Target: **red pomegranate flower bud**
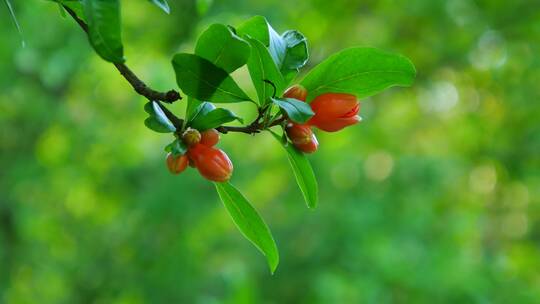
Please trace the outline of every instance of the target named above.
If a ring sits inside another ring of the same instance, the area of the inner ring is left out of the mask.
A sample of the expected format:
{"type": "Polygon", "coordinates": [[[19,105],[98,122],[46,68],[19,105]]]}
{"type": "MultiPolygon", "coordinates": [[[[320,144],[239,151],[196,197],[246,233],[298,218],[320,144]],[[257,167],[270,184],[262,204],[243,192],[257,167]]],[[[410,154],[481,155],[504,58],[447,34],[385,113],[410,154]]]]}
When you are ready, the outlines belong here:
{"type": "Polygon", "coordinates": [[[293,144],[303,144],[307,143],[311,140],[311,136],[313,133],[310,126],[306,125],[294,124],[296,123],[289,122],[286,127],[286,131],[287,135],[293,144]]]}
{"type": "Polygon", "coordinates": [[[188,152],[190,158],[202,176],[211,181],[222,182],[229,180],[233,171],[233,167],[232,163],[226,154],[222,150],[207,146],[199,143],[190,148],[188,152]]]}
{"type": "Polygon", "coordinates": [[[182,138],[185,144],[189,147],[193,146],[198,143],[199,143],[201,139],[201,135],[199,131],[195,129],[189,128],[182,134],[182,138]]]}
{"type": "Polygon", "coordinates": [[[315,152],[318,148],[318,142],[316,136],[313,134],[312,134],[309,141],[306,143],[298,144],[294,144],[296,148],[304,153],[311,153],[315,152]]]}
{"type": "Polygon", "coordinates": [[[201,133],[201,137],[200,144],[207,145],[205,146],[211,147],[217,144],[220,138],[219,132],[215,129],[211,129],[204,131],[201,133]]]}
{"type": "Polygon", "coordinates": [[[172,153],[168,153],[166,160],[166,163],[169,170],[172,174],[178,174],[184,171],[186,168],[188,164],[188,159],[187,155],[185,155],[173,156],[172,153]]]}
{"type": "Polygon", "coordinates": [[[302,125],[290,123],[286,127],[286,131],[287,135],[295,147],[301,151],[305,153],[312,153],[316,151],[318,147],[318,142],[309,125],[302,125]]]}
{"type": "Polygon", "coordinates": [[[294,98],[303,101],[305,101],[308,93],[306,89],[302,85],[298,84],[296,84],[287,89],[284,94],[284,97],[289,98],[294,98]]]}
{"type": "Polygon", "coordinates": [[[360,109],[360,105],[357,99],[354,95],[338,93],[326,93],[315,98],[310,104],[315,115],[308,121],[308,124],[315,126],[323,131],[332,132],[338,131],[348,126],[355,124],[360,121],[360,117],[357,115],[360,109]]]}

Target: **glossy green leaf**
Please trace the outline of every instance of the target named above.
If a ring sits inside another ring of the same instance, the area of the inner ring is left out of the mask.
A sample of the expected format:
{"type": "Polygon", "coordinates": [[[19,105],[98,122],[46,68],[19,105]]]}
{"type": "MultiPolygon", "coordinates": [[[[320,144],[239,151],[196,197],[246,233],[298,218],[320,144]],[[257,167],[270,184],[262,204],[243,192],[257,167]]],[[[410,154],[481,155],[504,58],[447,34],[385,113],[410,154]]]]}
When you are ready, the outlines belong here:
{"type": "Polygon", "coordinates": [[[191,127],[200,131],[203,131],[221,126],[223,124],[236,120],[243,121],[231,111],[227,109],[221,108],[217,108],[205,114],[200,114],[191,122],[191,127]]]}
{"type": "Polygon", "coordinates": [[[351,48],[342,51],[331,56],[311,70],[301,83],[308,91],[308,101],[321,94],[329,92],[354,94],[359,98],[367,97],[375,94],[391,86],[409,86],[413,83],[416,73],[415,68],[409,59],[403,56],[385,52],[374,48],[351,48]]]}
{"type": "Polygon", "coordinates": [[[280,69],[284,77],[287,84],[289,84],[295,77],[300,69],[307,63],[309,56],[307,40],[304,35],[297,31],[287,31],[281,36],[286,43],[287,47],[285,51],[285,55],[280,69]]]}
{"type": "Polygon", "coordinates": [[[297,31],[287,31],[281,35],[277,33],[264,17],[257,16],[248,20],[238,28],[238,33],[244,37],[248,36],[252,38],[260,41],[263,45],[267,46],[271,57],[280,71],[283,75],[286,84],[290,83],[294,78],[298,72],[299,68],[303,67],[307,61],[309,56],[308,50],[307,41],[303,34],[297,31]]]}
{"type": "Polygon", "coordinates": [[[162,10],[168,14],[170,14],[170,10],[168,2],[165,0],[148,0],[151,2],[162,10]]]}
{"type": "Polygon", "coordinates": [[[150,115],[154,115],[153,104],[153,102],[147,102],[144,106],[144,108],[143,108],[146,113],[150,115]]]}
{"type": "Polygon", "coordinates": [[[275,64],[283,75],[285,85],[291,82],[298,72],[299,68],[305,65],[309,56],[307,46],[307,40],[299,31],[287,31],[282,35],[277,33],[264,17],[257,16],[250,19],[240,26],[237,31],[240,36],[247,38],[252,38],[259,41],[268,48],[269,53],[275,64]]]}
{"type": "Polygon", "coordinates": [[[156,132],[161,133],[170,133],[175,131],[172,131],[167,127],[162,124],[154,117],[149,117],[144,120],[144,122],[145,126],[150,129],[156,132]]]}
{"type": "Polygon", "coordinates": [[[250,47],[247,42],[232,32],[230,28],[222,24],[213,24],[199,36],[195,49],[195,54],[213,63],[218,67],[230,73],[242,66],[246,63],[250,55],[250,47]]]}
{"type": "Polygon", "coordinates": [[[239,26],[238,26],[236,31],[238,35],[245,38],[250,37],[259,41],[265,46],[269,45],[269,38],[268,24],[266,18],[262,16],[254,16],[243,23],[239,26]]]}
{"type": "Polygon", "coordinates": [[[292,169],[297,182],[306,202],[307,206],[310,208],[316,208],[318,201],[318,185],[313,170],[309,161],[305,155],[297,150],[296,148],[287,142],[283,144],[282,138],[271,130],[271,133],[275,138],[285,149],[292,169]]]}
{"type": "Polygon", "coordinates": [[[184,155],[187,151],[187,145],[183,142],[177,139],[174,140],[174,141],[169,144],[165,147],[165,151],[168,152],[172,153],[174,157],[175,156],[184,155]]]}
{"type": "Polygon", "coordinates": [[[217,108],[211,103],[209,102],[200,102],[194,109],[192,113],[191,119],[187,122],[191,122],[195,120],[201,116],[203,116],[217,108]]]}
{"type": "Polygon", "coordinates": [[[272,98],[273,103],[280,107],[280,108],[286,112],[288,117],[294,122],[302,124],[308,121],[314,114],[309,104],[305,102],[292,98],[272,98]]]}
{"type": "Polygon", "coordinates": [[[177,83],[185,94],[194,98],[218,103],[227,103],[247,101],[251,100],[226,71],[218,67],[211,62],[197,55],[191,54],[181,53],[174,56],[172,61],[173,67],[175,71],[177,83]]]}
{"type": "Polygon", "coordinates": [[[287,47],[286,51],[281,68],[283,72],[283,70],[294,69],[298,69],[302,67],[306,64],[309,57],[308,49],[307,40],[303,34],[297,31],[290,30],[283,33],[282,38],[286,43],[287,47]]]}
{"type": "Polygon", "coordinates": [[[254,244],[257,249],[263,253],[266,257],[271,273],[274,273],[279,263],[279,255],[277,247],[270,231],[267,225],[247,199],[233,186],[227,182],[222,183],[215,183],[216,189],[221,200],[236,225],[245,237],[254,244]]]}
{"type": "Polygon", "coordinates": [[[269,43],[269,52],[278,68],[282,68],[281,67],[284,61],[287,49],[287,44],[285,40],[276,32],[270,24],[268,24],[269,38],[270,38],[269,43]]]}
{"type": "Polygon", "coordinates": [[[82,0],[84,14],[88,25],[88,35],[90,42],[94,49],[104,60],[117,63],[124,62],[121,34],[120,0],[82,0]]]}
{"type": "Polygon", "coordinates": [[[176,129],[172,123],[168,118],[160,106],[157,102],[151,102],[153,111],[153,115],[160,123],[164,125],[168,128],[173,131],[177,130],[176,129]]]}
{"type": "Polygon", "coordinates": [[[252,48],[250,57],[248,61],[248,67],[250,75],[258,96],[259,104],[264,105],[275,95],[280,97],[285,88],[284,80],[282,75],[272,59],[266,47],[258,40],[251,38],[247,38],[252,48]],[[269,81],[273,83],[276,89],[270,84],[266,81],[269,81]]]}
{"type": "Polygon", "coordinates": [[[172,123],[167,117],[157,102],[150,102],[144,105],[144,109],[150,116],[144,122],[147,127],[157,132],[162,133],[168,133],[176,131],[175,127],[172,123]]]}

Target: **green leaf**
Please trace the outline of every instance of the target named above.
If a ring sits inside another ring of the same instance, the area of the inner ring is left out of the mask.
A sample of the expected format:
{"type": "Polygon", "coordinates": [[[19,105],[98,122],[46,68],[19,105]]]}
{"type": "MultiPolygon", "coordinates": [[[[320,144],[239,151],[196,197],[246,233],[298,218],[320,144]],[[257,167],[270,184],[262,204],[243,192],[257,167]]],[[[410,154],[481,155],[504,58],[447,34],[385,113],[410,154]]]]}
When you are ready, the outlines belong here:
{"type": "Polygon", "coordinates": [[[174,140],[174,141],[169,144],[165,147],[165,151],[168,152],[172,153],[174,157],[175,156],[184,155],[187,151],[188,148],[186,144],[183,142],[177,139],[174,140]]]}
{"type": "Polygon", "coordinates": [[[318,198],[318,185],[312,168],[305,154],[300,152],[287,142],[284,144],[281,137],[274,132],[270,131],[277,141],[280,142],[287,152],[288,158],[297,182],[307,204],[308,208],[314,208],[317,206],[318,198]]]}
{"type": "Polygon", "coordinates": [[[268,23],[265,17],[261,16],[254,16],[246,21],[238,27],[236,31],[238,35],[245,38],[250,37],[259,41],[265,46],[269,46],[269,38],[268,23]]]}
{"type": "Polygon", "coordinates": [[[225,109],[221,108],[217,108],[212,104],[208,102],[201,102],[192,112],[191,117],[188,121],[188,125],[198,130],[202,131],[220,126],[222,124],[233,121],[233,120],[237,120],[243,123],[243,119],[235,115],[232,111],[225,109]]]}
{"type": "Polygon", "coordinates": [[[51,0],[55,2],[56,2],[63,7],[65,6],[73,11],[74,11],[77,16],[77,17],[86,22],[86,20],[81,2],[78,0],[51,0]]]}
{"type": "Polygon", "coordinates": [[[290,69],[298,69],[302,67],[306,64],[309,57],[308,49],[307,40],[303,34],[297,31],[290,30],[283,33],[282,38],[286,43],[287,47],[282,66],[281,67],[282,71],[290,69]]]}
{"type": "Polygon", "coordinates": [[[175,71],[177,83],[184,93],[187,95],[200,100],[205,100],[218,103],[228,103],[245,101],[249,101],[250,99],[226,71],[218,67],[211,62],[197,55],[191,54],[181,53],[175,55],[172,61],[173,67],[175,71]]]}
{"type": "Polygon", "coordinates": [[[144,106],[144,110],[147,114],[152,115],[154,115],[153,102],[147,102],[144,106]]]}
{"type": "Polygon", "coordinates": [[[168,14],[170,14],[170,9],[167,1],[165,0],[148,0],[151,2],[162,10],[168,14]]]}
{"type": "Polygon", "coordinates": [[[174,132],[167,127],[162,124],[154,117],[149,117],[144,120],[144,122],[145,126],[150,129],[156,132],[161,133],[169,133],[174,132]]]}
{"type": "Polygon", "coordinates": [[[306,64],[309,57],[308,47],[307,40],[304,35],[297,31],[286,31],[282,36],[287,45],[285,56],[282,64],[280,69],[286,81],[287,85],[292,81],[297,74],[300,68],[301,68],[306,64]]]}
{"type": "Polygon", "coordinates": [[[207,102],[201,102],[194,110],[192,116],[192,118],[188,121],[191,122],[195,120],[201,116],[203,116],[209,113],[215,109],[217,108],[211,103],[207,102]]]}
{"type": "Polygon", "coordinates": [[[270,54],[278,68],[282,68],[281,67],[284,61],[287,49],[287,44],[285,40],[272,28],[270,24],[267,24],[270,38],[269,43],[269,50],[270,54]]]}
{"type": "Polygon", "coordinates": [[[176,131],[176,129],[172,123],[168,118],[157,102],[150,102],[152,103],[153,115],[159,122],[168,128],[173,131],[176,131]]]}
{"type": "Polygon", "coordinates": [[[144,111],[151,115],[144,122],[146,126],[150,129],[160,133],[168,133],[176,131],[176,127],[172,123],[167,117],[157,102],[150,102],[144,105],[144,111]]]}
{"type": "Polygon", "coordinates": [[[274,93],[274,89],[271,84],[267,83],[265,80],[272,82],[275,86],[277,91],[275,92],[276,96],[280,96],[285,88],[284,80],[282,75],[272,59],[266,47],[259,41],[252,38],[247,38],[252,48],[250,57],[248,61],[248,69],[259,99],[259,104],[263,105],[266,104],[270,97],[273,97],[274,93]]]}
{"type": "Polygon", "coordinates": [[[193,115],[195,114],[195,109],[196,111],[197,107],[201,105],[202,101],[196,99],[190,96],[189,95],[187,99],[186,114],[186,120],[189,121],[193,119],[193,115]]]}
{"type": "Polygon", "coordinates": [[[225,183],[215,183],[216,189],[221,200],[236,225],[246,238],[255,245],[255,247],[265,255],[272,274],[274,273],[279,263],[279,255],[277,247],[268,226],[249,202],[236,188],[226,181],[225,183]]]}
{"type": "Polygon", "coordinates": [[[121,28],[120,5],[119,0],[82,0],[83,10],[88,26],[88,36],[91,44],[97,53],[106,61],[117,63],[124,62],[122,41],[121,36],[121,28]]]}
{"type": "Polygon", "coordinates": [[[298,72],[299,68],[303,67],[306,63],[309,56],[308,51],[307,41],[303,34],[297,31],[287,31],[280,36],[267,21],[264,17],[257,16],[250,19],[240,26],[236,32],[243,37],[249,37],[260,41],[263,45],[267,46],[271,57],[280,71],[283,75],[285,84],[286,85],[292,81],[298,72]]]}
{"type": "Polygon", "coordinates": [[[63,6],[59,3],[57,3],[58,8],[60,13],[63,18],[65,18],[67,15],[65,10],[63,6]]]}
{"type": "Polygon", "coordinates": [[[202,115],[198,115],[196,119],[193,120],[191,127],[200,131],[203,131],[221,126],[222,124],[230,122],[236,120],[242,121],[242,119],[237,116],[231,111],[227,109],[221,108],[217,108],[206,114],[202,115]]]}
{"type": "Polygon", "coordinates": [[[299,68],[303,67],[307,61],[308,55],[307,41],[303,34],[297,31],[286,31],[283,35],[279,35],[267,21],[263,16],[255,16],[238,27],[237,33],[244,38],[251,38],[259,41],[268,48],[269,53],[275,64],[283,75],[285,86],[291,82],[298,72],[299,68]]]}
{"type": "Polygon", "coordinates": [[[230,73],[242,66],[246,63],[250,55],[250,47],[247,42],[232,32],[230,28],[222,24],[213,24],[204,32],[199,36],[195,49],[195,54],[213,63],[218,67],[230,73]]]}
{"type": "Polygon", "coordinates": [[[308,91],[308,101],[319,95],[329,92],[336,93],[344,93],[353,94],[360,98],[371,96],[391,86],[409,86],[413,83],[416,73],[415,68],[409,59],[403,56],[389,53],[373,48],[351,48],[342,51],[331,56],[311,70],[301,83],[308,91]]]}
{"type": "Polygon", "coordinates": [[[288,117],[294,122],[302,124],[308,121],[314,114],[309,104],[299,100],[292,98],[272,98],[273,103],[280,107],[280,108],[286,112],[288,117]]]}

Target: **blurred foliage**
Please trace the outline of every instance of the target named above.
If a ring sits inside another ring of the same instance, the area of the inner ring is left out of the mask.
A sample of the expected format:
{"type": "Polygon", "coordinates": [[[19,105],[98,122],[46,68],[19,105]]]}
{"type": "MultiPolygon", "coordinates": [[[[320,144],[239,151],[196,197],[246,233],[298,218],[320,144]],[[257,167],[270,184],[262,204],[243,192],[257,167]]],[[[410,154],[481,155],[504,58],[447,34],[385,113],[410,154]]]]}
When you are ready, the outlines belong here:
{"type": "MultiPolygon", "coordinates": [[[[412,89],[394,89],[362,102],[363,123],[336,134],[319,134],[320,151],[311,157],[320,185],[320,204],[314,212],[306,209],[282,151],[269,134],[253,137],[242,134],[225,135],[220,145],[230,154],[236,169],[233,180],[265,217],[281,250],[281,263],[275,275],[269,275],[263,258],[237,231],[210,185],[193,170],[174,178],[165,170],[163,146],[171,139],[144,128],[144,99],[134,93],[112,66],[95,56],[81,30],[68,18],[62,18],[56,5],[44,0],[12,0],[26,43],[24,48],[6,7],[0,6],[0,231],[0,302],[11,303],[538,303],[540,299],[540,105],[540,3],[536,1],[468,0],[440,1],[267,0],[171,1],[171,15],[166,15],[147,1],[123,1],[123,33],[127,63],[152,86],[162,90],[176,87],[170,57],[177,51],[193,51],[194,37],[212,22],[236,24],[255,13],[265,15],[279,31],[296,28],[308,37],[312,52],[311,66],[336,50],[355,45],[375,46],[411,57],[418,70],[418,80],[412,89]]],[[[235,111],[254,116],[249,105],[232,105],[235,111]]],[[[234,73],[241,83],[248,85],[246,70],[234,73]]],[[[181,112],[184,103],[179,101],[173,108],[181,112]]]]}

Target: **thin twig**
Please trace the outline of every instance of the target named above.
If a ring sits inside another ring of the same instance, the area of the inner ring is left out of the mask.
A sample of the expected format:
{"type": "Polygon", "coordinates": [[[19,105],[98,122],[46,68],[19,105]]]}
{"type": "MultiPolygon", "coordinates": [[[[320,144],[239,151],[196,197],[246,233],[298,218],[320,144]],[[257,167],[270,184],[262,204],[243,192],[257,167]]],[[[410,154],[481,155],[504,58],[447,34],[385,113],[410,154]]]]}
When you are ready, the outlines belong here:
{"type": "MultiPolygon", "coordinates": [[[[120,73],[131,85],[136,92],[150,100],[161,101],[167,103],[172,103],[182,98],[177,91],[173,90],[169,90],[168,92],[161,92],[154,90],[146,85],[143,81],[139,79],[127,65],[123,63],[114,63],[115,66],[120,73]]],[[[83,20],[78,17],[74,11],[67,6],[63,5],[63,7],[68,13],[78,24],[88,35],[88,26],[83,20]]]]}
{"type": "MultiPolygon", "coordinates": [[[[158,101],[167,103],[171,103],[182,98],[177,91],[173,90],[166,92],[159,92],[150,88],[141,80],[123,63],[114,63],[115,66],[121,74],[131,85],[136,92],[150,100],[158,102],[160,107],[178,130],[181,130],[183,125],[184,121],[176,116],[158,101]]],[[[253,122],[246,126],[241,127],[229,126],[222,126],[215,128],[220,132],[224,134],[231,132],[237,132],[249,134],[253,134],[261,132],[265,127],[260,121],[263,117],[267,109],[268,108],[259,108],[259,112],[257,117],[253,122]]],[[[83,20],[78,17],[74,11],[63,4],[63,7],[68,13],[78,24],[88,35],[88,25],[83,20]]],[[[269,127],[280,125],[287,118],[283,116],[275,120],[266,127],[269,127]]]]}

